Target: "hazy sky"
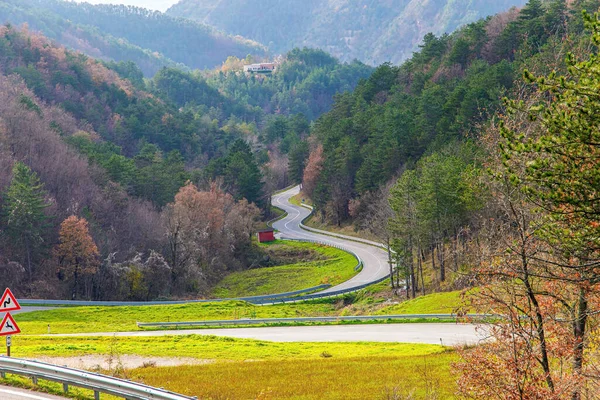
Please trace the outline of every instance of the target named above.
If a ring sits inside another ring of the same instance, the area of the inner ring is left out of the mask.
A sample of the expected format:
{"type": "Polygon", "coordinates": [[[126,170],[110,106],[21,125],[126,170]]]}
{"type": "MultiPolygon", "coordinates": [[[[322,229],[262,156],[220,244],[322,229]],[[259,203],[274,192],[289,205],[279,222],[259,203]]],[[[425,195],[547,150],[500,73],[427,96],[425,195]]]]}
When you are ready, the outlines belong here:
{"type": "Polygon", "coordinates": [[[83,2],[83,1],[94,4],[119,4],[132,5],[136,6],[150,9],[155,10],[164,11],[172,5],[178,2],[178,0],[73,0],[79,2],[83,2]]]}

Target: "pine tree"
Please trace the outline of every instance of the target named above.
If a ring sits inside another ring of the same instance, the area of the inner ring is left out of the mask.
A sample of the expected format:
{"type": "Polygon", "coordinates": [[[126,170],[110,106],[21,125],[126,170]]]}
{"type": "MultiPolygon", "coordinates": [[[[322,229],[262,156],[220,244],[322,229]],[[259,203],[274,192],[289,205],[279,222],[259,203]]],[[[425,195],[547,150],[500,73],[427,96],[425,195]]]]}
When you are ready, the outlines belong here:
{"type": "Polygon", "coordinates": [[[305,165],[309,154],[309,150],[308,143],[304,141],[296,143],[292,148],[289,153],[289,157],[288,170],[290,180],[295,183],[299,183],[302,181],[305,165]]]}
{"type": "MultiPolygon", "coordinates": [[[[521,190],[544,218],[536,230],[536,234],[551,249],[549,253],[552,257],[541,272],[536,272],[536,281],[547,281],[560,291],[545,294],[548,298],[557,299],[565,310],[561,315],[569,315],[571,338],[563,334],[565,344],[571,342],[572,371],[577,382],[593,368],[587,358],[594,298],[600,287],[600,204],[598,200],[598,189],[600,185],[600,157],[598,151],[600,140],[600,95],[597,90],[600,85],[600,58],[595,50],[585,60],[579,60],[570,52],[567,57],[568,74],[560,76],[555,70],[547,76],[534,76],[529,70],[524,73],[526,80],[536,85],[537,98],[552,100],[539,102],[528,109],[528,118],[536,124],[535,128],[520,133],[505,126],[500,130],[503,137],[501,149],[510,182],[521,190]]],[[[591,16],[584,12],[586,26],[592,31],[592,43],[596,49],[600,46],[600,15],[591,16]]],[[[585,384],[579,383],[573,386],[571,398],[577,400],[584,397],[585,384]]],[[[507,102],[512,114],[523,108],[524,102],[507,102]]]]}
{"type": "Polygon", "coordinates": [[[20,248],[22,252],[22,258],[27,270],[29,282],[33,280],[35,262],[37,257],[45,249],[44,238],[48,224],[48,217],[45,213],[45,209],[49,206],[45,199],[45,192],[42,184],[36,174],[28,166],[18,161],[14,166],[12,171],[13,175],[12,180],[4,196],[4,211],[2,216],[5,226],[5,231],[14,248],[20,248]]]}
{"type": "Polygon", "coordinates": [[[224,182],[228,187],[229,192],[233,194],[234,198],[237,200],[244,198],[262,208],[264,204],[262,176],[250,147],[247,143],[239,138],[233,145],[227,158],[224,176],[224,182]]]}

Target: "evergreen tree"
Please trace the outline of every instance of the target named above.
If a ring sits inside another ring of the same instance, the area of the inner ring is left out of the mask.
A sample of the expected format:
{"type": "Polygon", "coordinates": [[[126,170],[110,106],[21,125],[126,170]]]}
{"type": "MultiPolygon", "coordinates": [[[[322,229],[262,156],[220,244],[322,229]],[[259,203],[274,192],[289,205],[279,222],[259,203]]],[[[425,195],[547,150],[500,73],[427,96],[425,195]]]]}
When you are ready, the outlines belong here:
{"type": "Polygon", "coordinates": [[[225,163],[224,178],[224,182],[227,186],[229,192],[233,195],[236,200],[240,200],[244,198],[262,208],[265,204],[263,196],[263,189],[262,176],[250,147],[244,140],[238,139],[233,145],[225,163]]]}
{"type": "Polygon", "coordinates": [[[309,154],[309,150],[308,143],[304,141],[299,142],[293,146],[289,153],[288,172],[290,180],[295,183],[300,183],[302,180],[304,172],[305,164],[309,154]]]}
{"type": "Polygon", "coordinates": [[[22,261],[26,267],[29,280],[33,280],[35,262],[46,246],[44,242],[45,232],[48,226],[48,217],[45,213],[45,209],[49,206],[45,199],[45,192],[42,184],[36,174],[27,166],[20,162],[16,162],[12,171],[13,175],[12,180],[4,196],[4,211],[2,217],[5,227],[5,232],[9,239],[13,243],[15,248],[20,248],[22,253],[22,261]]]}

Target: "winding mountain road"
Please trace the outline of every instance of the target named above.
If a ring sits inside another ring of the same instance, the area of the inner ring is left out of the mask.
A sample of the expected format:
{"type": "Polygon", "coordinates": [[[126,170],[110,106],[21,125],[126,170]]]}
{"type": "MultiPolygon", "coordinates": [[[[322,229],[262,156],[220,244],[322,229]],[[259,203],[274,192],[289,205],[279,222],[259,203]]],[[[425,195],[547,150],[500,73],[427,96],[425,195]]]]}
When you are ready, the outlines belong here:
{"type": "Polygon", "coordinates": [[[320,292],[324,294],[345,289],[349,289],[377,281],[389,275],[388,255],[384,249],[373,246],[377,243],[357,238],[337,234],[333,235],[318,233],[323,231],[314,230],[308,231],[302,228],[302,221],[312,213],[307,208],[290,203],[290,198],[300,193],[300,187],[296,186],[273,196],[272,205],[284,210],[288,215],[272,224],[274,228],[279,231],[279,237],[283,239],[296,239],[317,241],[354,252],[363,260],[363,267],[361,272],[349,280],[320,292]]]}

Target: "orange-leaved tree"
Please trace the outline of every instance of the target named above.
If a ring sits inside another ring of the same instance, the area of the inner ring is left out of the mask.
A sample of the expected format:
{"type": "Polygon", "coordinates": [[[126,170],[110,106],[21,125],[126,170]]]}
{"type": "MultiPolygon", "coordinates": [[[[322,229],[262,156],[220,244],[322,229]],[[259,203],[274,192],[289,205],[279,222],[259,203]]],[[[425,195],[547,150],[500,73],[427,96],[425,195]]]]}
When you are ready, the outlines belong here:
{"type": "Polygon", "coordinates": [[[91,277],[96,273],[99,263],[99,251],[93,239],[90,234],[87,221],[83,218],[79,218],[73,215],[64,220],[61,224],[59,235],[59,243],[54,250],[54,254],[58,262],[58,274],[60,279],[69,282],[71,287],[71,298],[75,300],[81,291],[87,299],[91,297],[91,277]],[[84,285],[83,289],[79,286],[83,280],[84,285]]]}

